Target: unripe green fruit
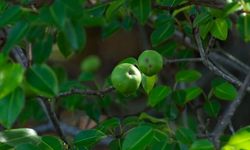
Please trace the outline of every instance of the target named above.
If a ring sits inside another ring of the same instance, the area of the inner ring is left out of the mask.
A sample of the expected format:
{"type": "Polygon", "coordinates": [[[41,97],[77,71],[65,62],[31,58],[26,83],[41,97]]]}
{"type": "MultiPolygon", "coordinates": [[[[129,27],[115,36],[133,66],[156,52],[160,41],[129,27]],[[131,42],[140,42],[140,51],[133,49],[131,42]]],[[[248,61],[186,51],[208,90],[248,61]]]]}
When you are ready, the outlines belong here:
{"type": "Polygon", "coordinates": [[[81,66],[81,70],[87,72],[93,72],[97,71],[100,67],[101,66],[101,62],[99,58],[100,57],[98,57],[94,55],[91,55],[87,57],[82,61],[81,66]]]}
{"type": "Polygon", "coordinates": [[[111,79],[112,83],[116,90],[120,92],[121,93],[125,94],[129,94],[134,92],[139,88],[141,81],[141,74],[139,70],[133,65],[128,63],[124,63],[117,65],[113,70],[111,75],[111,79]]]}
{"type": "Polygon", "coordinates": [[[152,50],[146,50],[142,53],[141,54],[138,59],[138,64],[140,71],[144,73],[145,75],[150,76],[157,74],[163,67],[163,59],[161,55],[157,52],[152,50]]]}

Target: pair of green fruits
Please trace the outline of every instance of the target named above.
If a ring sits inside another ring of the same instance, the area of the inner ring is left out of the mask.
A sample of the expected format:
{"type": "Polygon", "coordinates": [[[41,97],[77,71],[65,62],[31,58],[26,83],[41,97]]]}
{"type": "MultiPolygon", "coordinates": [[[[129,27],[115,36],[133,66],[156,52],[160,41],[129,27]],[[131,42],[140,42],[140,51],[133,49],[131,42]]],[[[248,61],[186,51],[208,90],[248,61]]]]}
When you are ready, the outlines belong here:
{"type": "Polygon", "coordinates": [[[162,69],[163,65],[163,59],[161,55],[157,52],[152,50],[144,50],[146,51],[142,52],[138,58],[138,69],[135,65],[128,63],[122,63],[116,66],[113,70],[111,76],[111,81],[115,89],[121,93],[126,94],[134,93],[139,87],[142,80],[142,77],[141,72],[147,76],[152,76],[158,73],[162,69]]]}

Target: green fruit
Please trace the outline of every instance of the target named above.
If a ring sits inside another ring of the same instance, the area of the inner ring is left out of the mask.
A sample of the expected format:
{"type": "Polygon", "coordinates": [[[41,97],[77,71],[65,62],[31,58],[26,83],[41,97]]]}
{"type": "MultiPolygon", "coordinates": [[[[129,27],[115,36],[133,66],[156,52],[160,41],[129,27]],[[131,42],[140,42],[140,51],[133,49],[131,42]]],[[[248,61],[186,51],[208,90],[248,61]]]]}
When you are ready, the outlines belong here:
{"type": "Polygon", "coordinates": [[[91,55],[87,57],[82,61],[81,66],[81,70],[87,72],[93,72],[97,71],[100,67],[101,66],[101,62],[99,58],[100,57],[98,57],[94,55],[91,55]]]}
{"type": "Polygon", "coordinates": [[[150,76],[157,74],[163,67],[163,59],[161,55],[157,52],[152,50],[146,50],[142,53],[141,54],[138,59],[138,64],[139,68],[145,75],[150,76]]]}
{"type": "Polygon", "coordinates": [[[128,63],[124,63],[117,65],[112,72],[111,77],[111,79],[112,83],[116,90],[124,94],[129,94],[134,92],[139,88],[141,81],[141,74],[139,70],[133,65],[128,63]]]}

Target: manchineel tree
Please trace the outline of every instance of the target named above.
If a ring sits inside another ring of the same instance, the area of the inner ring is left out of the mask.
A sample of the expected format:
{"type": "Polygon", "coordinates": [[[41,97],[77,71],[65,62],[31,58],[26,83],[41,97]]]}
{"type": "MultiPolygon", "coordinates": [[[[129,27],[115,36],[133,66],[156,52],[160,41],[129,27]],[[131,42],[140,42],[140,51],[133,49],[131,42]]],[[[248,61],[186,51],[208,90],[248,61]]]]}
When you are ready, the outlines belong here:
{"type": "Polygon", "coordinates": [[[234,114],[245,94],[249,92],[250,68],[240,60],[231,55],[227,51],[222,49],[221,44],[226,41],[231,33],[236,33],[246,42],[250,42],[250,0],[244,0],[44,0],[0,0],[0,9],[0,122],[1,126],[0,139],[0,150],[61,150],[65,149],[80,150],[92,149],[101,142],[112,150],[211,150],[215,149],[232,150],[250,150],[250,126],[241,127],[238,131],[233,132],[234,127],[231,121],[234,114]],[[129,31],[138,26],[143,29],[147,28],[144,41],[148,45],[139,56],[132,56],[119,62],[100,85],[94,88],[85,82],[90,80],[94,81],[96,72],[102,63],[97,56],[91,56],[83,60],[81,67],[82,72],[78,78],[72,79],[66,78],[65,70],[57,68],[47,60],[55,51],[59,52],[66,58],[76,55],[84,50],[87,39],[85,30],[92,26],[102,29],[102,38],[107,38],[120,29],[129,31]],[[110,108],[111,104],[126,105],[129,100],[139,98],[144,99],[146,109],[136,114],[123,117],[112,116],[100,122],[100,115],[110,108]],[[58,118],[59,109],[84,112],[98,124],[94,129],[80,130],[65,123],[58,118]],[[55,136],[40,134],[35,122],[44,116],[42,110],[46,113],[48,123],[46,127],[53,128],[55,136]],[[221,62],[230,66],[229,68],[237,68],[244,77],[240,78],[225,68],[221,62]],[[204,70],[215,75],[212,80],[204,78],[204,70]],[[199,84],[199,80],[205,80],[212,86],[206,86],[199,84]],[[30,120],[34,120],[32,124],[28,126],[24,123],[30,120]],[[85,97],[91,97],[93,101],[89,104],[85,97]]]}

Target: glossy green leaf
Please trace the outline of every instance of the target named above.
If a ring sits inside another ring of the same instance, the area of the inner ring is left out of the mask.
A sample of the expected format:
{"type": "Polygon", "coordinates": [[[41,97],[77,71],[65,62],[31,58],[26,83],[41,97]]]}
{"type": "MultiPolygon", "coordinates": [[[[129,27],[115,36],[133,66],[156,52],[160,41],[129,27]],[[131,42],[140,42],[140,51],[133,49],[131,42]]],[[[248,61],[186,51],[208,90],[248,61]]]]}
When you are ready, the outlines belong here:
{"type": "Polygon", "coordinates": [[[120,139],[116,139],[112,141],[109,143],[109,150],[121,150],[121,140],[120,139]]]}
{"type": "Polygon", "coordinates": [[[183,90],[175,90],[172,94],[172,98],[175,102],[176,104],[180,105],[184,105],[186,101],[186,92],[183,90]]]}
{"type": "Polygon", "coordinates": [[[235,99],[237,95],[237,91],[235,87],[231,84],[227,82],[224,82],[224,83],[217,85],[213,90],[213,92],[216,97],[222,99],[220,100],[225,100],[230,101],[235,100],[235,99]]]}
{"type": "Polygon", "coordinates": [[[241,36],[244,40],[245,42],[249,42],[250,40],[250,27],[249,29],[250,21],[250,15],[248,14],[246,15],[241,15],[238,19],[237,25],[239,32],[241,36]]]}
{"type": "Polygon", "coordinates": [[[25,36],[29,29],[29,24],[27,22],[21,21],[23,22],[19,22],[14,26],[12,27],[8,35],[7,40],[3,48],[2,47],[2,51],[6,54],[8,54],[11,49],[12,48],[20,41],[21,41],[24,36],[25,36]]]}
{"type": "Polygon", "coordinates": [[[174,150],[175,148],[175,144],[172,144],[171,142],[171,144],[165,141],[161,141],[161,142],[153,144],[151,149],[154,150],[174,150]]]}
{"type": "Polygon", "coordinates": [[[15,150],[42,150],[37,147],[37,146],[30,144],[21,144],[17,146],[16,145],[15,150]]]}
{"type": "Polygon", "coordinates": [[[16,21],[16,19],[20,16],[21,12],[21,8],[18,6],[12,6],[14,7],[10,7],[6,10],[0,15],[0,27],[3,27],[10,23],[14,21],[16,21]]]}
{"type": "Polygon", "coordinates": [[[63,32],[59,32],[57,36],[57,44],[61,53],[62,53],[64,57],[68,57],[69,56],[73,53],[73,49],[72,49],[70,44],[66,37],[66,36],[63,32]]]}
{"type": "Polygon", "coordinates": [[[15,121],[22,110],[24,106],[25,102],[24,99],[24,95],[23,91],[19,88],[16,89],[16,90],[9,95],[0,100],[0,122],[3,126],[7,128],[11,128],[11,127],[15,121]]]}
{"type": "Polygon", "coordinates": [[[242,128],[239,130],[233,135],[232,135],[227,143],[222,149],[223,150],[245,150],[249,149],[250,145],[250,126],[245,126],[247,127],[242,128]]]}
{"type": "Polygon", "coordinates": [[[153,107],[158,104],[166,98],[171,92],[171,88],[167,86],[158,86],[154,88],[153,88],[149,94],[148,99],[148,105],[152,107],[153,107]]]}
{"type": "Polygon", "coordinates": [[[212,19],[212,16],[207,12],[202,12],[204,13],[200,13],[195,19],[193,23],[193,26],[198,26],[202,24],[205,24],[212,19]]]}
{"type": "Polygon", "coordinates": [[[143,112],[143,113],[140,114],[139,119],[142,120],[147,120],[153,123],[161,123],[165,124],[168,122],[166,120],[159,118],[157,118],[148,114],[143,112]]]}
{"type": "Polygon", "coordinates": [[[205,39],[210,31],[211,31],[212,28],[214,23],[215,22],[211,21],[205,24],[200,25],[199,28],[200,34],[202,39],[205,39]]]}
{"type": "Polygon", "coordinates": [[[171,7],[176,6],[182,2],[184,0],[163,0],[163,4],[164,4],[171,7]]]}
{"type": "Polygon", "coordinates": [[[195,134],[191,129],[185,128],[178,128],[175,134],[176,134],[176,139],[180,142],[184,144],[191,144],[195,139],[195,134]]]}
{"type": "Polygon", "coordinates": [[[56,25],[62,29],[64,27],[66,19],[65,12],[65,8],[63,4],[60,0],[56,0],[53,4],[53,5],[50,6],[49,10],[50,14],[54,21],[56,25]]]}
{"type": "Polygon", "coordinates": [[[151,0],[132,0],[131,5],[133,13],[139,21],[141,24],[145,24],[145,23],[147,20],[150,14],[151,10],[151,0]]]}
{"type": "Polygon", "coordinates": [[[86,130],[82,131],[76,135],[74,139],[74,143],[77,147],[81,147],[86,146],[88,147],[93,145],[100,141],[102,139],[106,137],[106,135],[102,132],[98,130],[94,129],[89,129],[91,130],[86,130]]]}
{"type": "Polygon", "coordinates": [[[123,4],[124,6],[125,0],[118,0],[116,1],[112,1],[106,11],[106,16],[108,20],[110,20],[118,14],[119,9],[123,4]]]}
{"type": "Polygon", "coordinates": [[[0,95],[0,99],[1,99],[6,96],[17,88],[22,81],[23,80],[23,76],[24,70],[22,66],[18,64],[0,64],[0,88],[1,90],[0,95]]]}
{"type": "Polygon", "coordinates": [[[203,107],[205,112],[209,115],[207,116],[213,117],[217,117],[218,113],[219,115],[220,107],[220,103],[219,102],[214,100],[212,101],[209,100],[208,102],[207,100],[203,107]]]}
{"type": "Polygon", "coordinates": [[[175,29],[172,22],[168,22],[170,23],[163,24],[160,26],[155,28],[155,29],[151,35],[151,42],[153,46],[157,46],[158,45],[169,38],[174,34],[175,29]]]}
{"type": "Polygon", "coordinates": [[[17,146],[23,144],[28,144],[28,143],[33,145],[36,147],[37,147],[42,150],[53,150],[53,149],[43,142],[42,142],[40,138],[37,134],[33,129],[25,128],[21,128],[17,129],[13,129],[7,130],[0,132],[0,148],[2,145],[1,143],[10,145],[11,146],[17,146]]]}
{"type": "Polygon", "coordinates": [[[214,20],[214,24],[211,30],[211,34],[216,38],[222,40],[226,40],[228,33],[228,27],[229,29],[226,19],[220,18],[218,18],[214,20]]]}
{"type": "Polygon", "coordinates": [[[206,139],[201,139],[203,140],[198,140],[194,141],[190,148],[190,150],[214,150],[214,146],[213,145],[210,141],[206,139]]]}
{"type": "Polygon", "coordinates": [[[42,39],[38,41],[35,43],[34,43],[33,47],[32,51],[33,50],[32,56],[33,60],[36,63],[40,63],[38,64],[42,63],[48,59],[52,51],[53,37],[51,35],[47,35],[49,36],[46,36],[42,39]]]}
{"type": "Polygon", "coordinates": [[[157,76],[156,75],[148,77],[149,76],[145,76],[143,73],[142,78],[142,84],[143,88],[148,95],[153,88],[157,80],[157,76]]]}
{"type": "Polygon", "coordinates": [[[54,150],[63,150],[64,148],[63,144],[64,146],[64,144],[62,140],[55,136],[44,136],[40,139],[45,143],[47,144],[54,150]]]}
{"type": "Polygon", "coordinates": [[[115,20],[103,26],[102,27],[102,38],[107,38],[111,36],[120,29],[120,23],[117,21],[115,20]]]}
{"type": "Polygon", "coordinates": [[[185,89],[185,94],[186,92],[185,96],[186,94],[185,101],[186,102],[188,102],[195,99],[199,96],[200,96],[200,93],[201,95],[203,90],[199,87],[191,87],[193,88],[189,88],[185,89]]]}
{"type": "Polygon", "coordinates": [[[34,65],[26,71],[26,80],[31,89],[39,95],[48,97],[52,97],[57,95],[58,91],[58,82],[56,76],[53,71],[52,69],[45,65],[34,65]]]}
{"type": "MultiPolygon", "coordinates": [[[[84,48],[86,43],[86,34],[84,28],[82,27],[78,24],[72,24],[71,22],[67,21],[66,20],[65,27],[63,30],[64,37],[67,41],[70,46],[73,50],[80,50],[84,48]]],[[[62,48],[61,46],[60,48],[62,48]]]]}
{"type": "Polygon", "coordinates": [[[117,118],[110,118],[112,119],[108,119],[100,123],[97,128],[105,133],[106,133],[115,129],[118,127],[119,127],[120,123],[120,120],[117,118]]]}
{"type": "Polygon", "coordinates": [[[125,137],[124,141],[122,145],[122,150],[132,150],[145,149],[148,144],[149,144],[153,137],[153,131],[152,127],[148,126],[139,126],[134,128],[130,130],[129,130],[125,137]]]}
{"type": "Polygon", "coordinates": [[[241,8],[241,6],[239,2],[233,2],[228,4],[227,4],[224,9],[223,14],[224,12],[224,16],[227,16],[237,11],[241,8]]]}
{"type": "Polygon", "coordinates": [[[181,70],[177,72],[175,76],[176,83],[177,82],[192,82],[197,80],[202,76],[201,73],[196,70],[181,70]]]}

